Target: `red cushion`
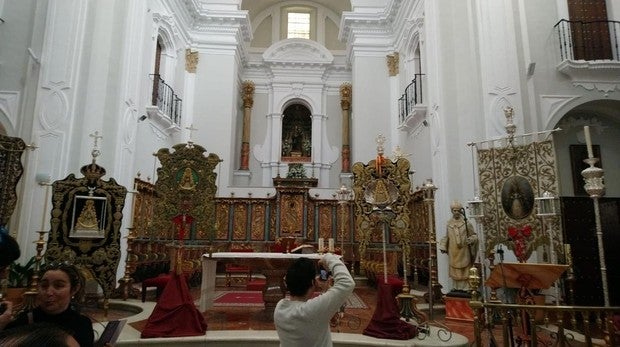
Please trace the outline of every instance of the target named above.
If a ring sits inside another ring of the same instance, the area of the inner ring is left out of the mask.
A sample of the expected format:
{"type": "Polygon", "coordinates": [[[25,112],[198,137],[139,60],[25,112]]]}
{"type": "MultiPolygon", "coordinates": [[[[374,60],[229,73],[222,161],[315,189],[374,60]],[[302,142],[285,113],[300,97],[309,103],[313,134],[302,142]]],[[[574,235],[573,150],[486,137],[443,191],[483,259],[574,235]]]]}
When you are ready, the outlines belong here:
{"type": "Polygon", "coordinates": [[[251,249],[246,248],[242,248],[236,249],[237,248],[233,248],[229,250],[231,251],[229,252],[254,252],[254,250],[250,248],[251,249]]]}
{"type": "Polygon", "coordinates": [[[266,284],[266,281],[263,279],[255,279],[246,283],[246,290],[249,291],[262,291],[264,288],[266,284]]]}
{"type": "Polygon", "coordinates": [[[165,287],[170,280],[171,279],[171,275],[167,274],[162,274],[157,277],[150,278],[143,280],[142,284],[146,287],[165,287]]]}
{"type": "Polygon", "coordinates": [[[226,268],[226,272],[232,272],[236,273],[237,272],[242,273],[249,272],[250,268],[246,266],[227,266],[226,268]]]}

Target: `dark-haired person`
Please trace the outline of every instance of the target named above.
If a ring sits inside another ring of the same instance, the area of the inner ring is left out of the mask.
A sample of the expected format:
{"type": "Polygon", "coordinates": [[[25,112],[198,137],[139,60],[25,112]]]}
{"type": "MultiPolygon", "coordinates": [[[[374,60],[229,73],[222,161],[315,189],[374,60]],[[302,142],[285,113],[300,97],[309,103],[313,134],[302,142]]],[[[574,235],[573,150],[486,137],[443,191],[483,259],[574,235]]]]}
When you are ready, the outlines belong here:
{"type": "MultiPolygon", "coordinates": [[[[9,236],[8,231],[5,226],[0,226],[0,273],[5,273],[4,269],[21,256],[19,246],[15,239],[10,234],[9,236]]],[[[0,304],[0,331],[12,318],[12,303],[9,301],[2,301],[0,304]]]]}
{"type": "Polygon", "coordinates": [[[19,246],[16,240],[12,236],[8,234],[8,230],[4,226],[0,226],[0,270],[4,270],[4,268],[10,265],[14,261],[19,258],[20,254],[19,246]]]}
{"type": "Polygon", "coordinates": [[[338,256],[327,253],[319,261],[319,266],[333,274],[333,285],[322,294],[312,298],[314,291],[320,288],[315,262],[306,258],[299,258],[288,268],[285,281],[290,297],[280,300],[276,306],[274,313],[274,321],[280,341],[280,347],[291,347],[332,346],[331,333],[329,323],[332,316],[337,312],[354,290],[355,283],[346,266],[338,256]]]}
{"type": "Polygon", "coordinates": [[[94,342],[94,334],[91,320],[77,311],[75,303],[83,296],[84,280],[78,269],[73,265],[66,263],[54,263],[46,266],[42,271],[37,298],[37,307],[31,311],[23,312],[17,316],[14,320],[6,325],[5,330],[20,326],[34,323],[45,322],[55,324],[72,335],[81,347],[92,347],[94,342]]]}
{"type": "Polygon", "coordinates": [[[6,330],[0,333],[0,346],[5,347],[30,347],[34,346],[57,347],[80,347],[77,341],[67,332],[56,325],[49,323],[34,323],[30,325],[25,325],[11,329],[6,330]]]}

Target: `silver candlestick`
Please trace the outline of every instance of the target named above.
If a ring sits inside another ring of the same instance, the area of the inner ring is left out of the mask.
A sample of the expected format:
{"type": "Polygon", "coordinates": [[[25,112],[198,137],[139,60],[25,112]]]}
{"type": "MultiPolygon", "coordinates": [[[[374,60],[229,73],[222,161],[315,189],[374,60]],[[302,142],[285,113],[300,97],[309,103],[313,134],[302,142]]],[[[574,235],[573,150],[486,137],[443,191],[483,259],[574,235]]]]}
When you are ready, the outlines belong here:
{"type": "Polygon", "coordinates": [[[599,258],[604,300],[604,305],[609,308],[609,298],[606,265],[605,259],[601,221],[599,207],[599,198],[605,194],[604,175],[604,170],[594,165],[600,160],[591,156],[589,158],[582,160],[590,166],[581,172],[585,182],[584,188],[593,201],[595,217],[597,241],[598,245],[599,258]]]}

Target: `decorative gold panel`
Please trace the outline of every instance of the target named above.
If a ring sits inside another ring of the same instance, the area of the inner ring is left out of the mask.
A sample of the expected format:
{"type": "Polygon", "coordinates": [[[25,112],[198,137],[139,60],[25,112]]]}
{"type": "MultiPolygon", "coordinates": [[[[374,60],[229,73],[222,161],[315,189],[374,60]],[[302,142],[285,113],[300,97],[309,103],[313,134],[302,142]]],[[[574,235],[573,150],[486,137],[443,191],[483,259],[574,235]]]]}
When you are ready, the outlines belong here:
{"type": "Polygon", "coordinates": [[[228,202],[218,201],[217,208],[217,214],[216,231],[215,240],[228,240],[229,220],[229,216],[230,206],[233,202],[228,202]]]}
{"type": "Polygon", "coordinates": [[[306,220],[306,240],[315,240],[315,232],[319,226],[315,226],[315,212],[318,208],[318,205],[315,199],[311,199],[309,203],[306,206],[306,211],[307,215],[306,220]]]}
{"type": "Polygon", "coordinates": [[[398,188],[398,199],[390,206],[396,215],[390,222],[388,239],[392,242],[397,242],[406,247],[409,243],[410,238],[410,223],[409,200],[411,195],[410,191],[411,185],[409,176],[410,164],[408,160],[403,157],[394,162],[383,159],[380,171],[377,171],[376,161],[372,160],[367,164],[358,162],[353,165],[352,170],[354,177],[353,191],[355,196],[354,201],[356,219],[355,222],[356,228],[359,232],[359,247],[360,257],[364,259],[365,252],[370,243],[376,243],[381,242],[382,238],[381,226],[371,217],[373,206],[364,199],[364,193],[367,186],[379,178],[386,179],[398,188]]]}
{"type": "Polygon", "coordinates": [[[301,233],[303,224],[304,199],[303,195],[283,195],[281,197],[280,211],[281,215],[280,228],[282,234],[297,233],[301,233]]]}
{"type": "Polygon", "coordinates": [[[319,229],[320,227],[319,237],[327,239],[333,237],[332,229],[333,211],[333,206],[331,205],[324,204],[319,207],[319,229]]]}
{"type": "Polygon", "coordinates": [[[240,241],[246,240],[247,236],[247,204],[243,202],[234,204],[233,217],[233,231],[232,240],[237,241],[242,240],[240,241]]]}
{"type": "Polygon", "coordinates": [[[154,206],[156,198],[155,191],[155,187],[152,183],[144,181],[139,178],[134,178],[134,185],[135,189],[138,193],[134,195],[133,199],[134,199],[133,219],[134,235],[138,238],[149,238],[149,227],[153,219],[154,206]]]}
{"type": "MultiPolygon", "coordinates": [[[[536,216],[535,199],[547,191],[558,197],[558,185],[555,167],[555,150],[551,140],[540,142],[533,142],[527,145],[499,148],[477,149],[481,199],[484,201],[485,217],[483,224],[486,237],[486,253],[490,252],[498,243],[507,243],[508,249],[513,249],[513,242],[505,242],[509,227],[522,228],[528,226],[532,228],[533,236],[527,241],[526,258],[530,256],[531,252],[538,247],[549,242],[547,232],[543,232],[541,220],[536,216]]],[[[557,254],[563,254],[563,249],[559,236],[560,225],[558,220],[546,222],[552,229],[555,236],[553,238],[557,254]]]]}
{"type": "Polygon", "coordinates": [[[116,272],[120,257],[120,232],[127,189],[119,184],[111,177],[107,182],[100,178],[106,174],[105,169],[95,163],[94,158],[92,163],[81,168],[81,173],[85,176],[78,179],[72,173],[63,180],[55,181],[53,185],[51,231],[48,238],[45,256],[46,262],[61,261],[71,261],[78,266],[92,273],[101,287],[106,303],[115,287],[116,272]],[[92,232],[76,233],[77,228],[92,225],[92,232]]]}
{"type": "Polygon", "coordinates": [[[163,232],[173,236],[177,227],[172,220],[186,214],[194,219],[190,227],[193,238],[209,239],[215,231],[215,210],[214,197],[217,188],[215,184],[216,178],[215,168],[220,161],[219,157],[215,154],[203,155],[206,151],[202,146],[190,143],[172,146],[172,152],[167,148],[160,149],[156,155],[162,165],[157,171],[158,179],[155,185],[156,192],[161,198],[157,199],[154,209],[154,218],[151,233],[163,232]]]}
{"type": "Polygon", "coordinates": [[[257,203],[252,205],[251,232],[251,239],[261,241],[265,239],[265,226],[266,208],[267,204],[263,203],[257,203]]]}
{"type": "Polygon", "coordinates": [[[21,157],[23,152],[26,148],[24,141],[19,138],[5,136],[0,134],[0,226],[7,225],[16,205],[17,201],[16,187],[23,173],[23,167],[21,161],[21,157]]]}

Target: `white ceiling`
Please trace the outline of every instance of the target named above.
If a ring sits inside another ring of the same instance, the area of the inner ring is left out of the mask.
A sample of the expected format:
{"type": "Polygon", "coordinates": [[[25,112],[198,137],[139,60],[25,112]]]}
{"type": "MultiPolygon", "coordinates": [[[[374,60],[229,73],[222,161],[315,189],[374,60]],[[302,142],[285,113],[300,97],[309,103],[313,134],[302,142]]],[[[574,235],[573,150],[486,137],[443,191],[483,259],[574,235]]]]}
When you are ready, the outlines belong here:
{"type": "Polygon", "coordinates": [[[320,0],[304,1],[270,0],[243,0],[241,6],[242,10],[248,10],[250,19],[251,20],[259,13],[269,7],[279,3],[288,3],[295,4],[310,3],[314,3],[319,4],[325,7],[330,9],[339,14],[344,11],[351,11],[351,5],[350,0],[320,0]]]}

